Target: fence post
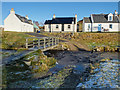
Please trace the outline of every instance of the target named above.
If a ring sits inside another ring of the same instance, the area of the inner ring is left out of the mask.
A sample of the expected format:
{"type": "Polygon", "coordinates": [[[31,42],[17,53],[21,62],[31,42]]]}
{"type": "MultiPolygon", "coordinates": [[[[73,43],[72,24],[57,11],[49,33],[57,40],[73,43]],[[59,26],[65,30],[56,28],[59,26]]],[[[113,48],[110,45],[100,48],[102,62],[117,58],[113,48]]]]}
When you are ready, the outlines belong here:
{"type": "Polygon", "coordinates": [[[38,47],[40,50],[40,39],[38,39],[38,47]]]}
{"type": "Polygon", "coordinates": [[[28,50],[28,38],[26,38],[26,47],[28,50]]]}
{"type": "Polygon", "coordinates": [[[44,37],[44,48],[46,48],[46,42],[44,37]]]}

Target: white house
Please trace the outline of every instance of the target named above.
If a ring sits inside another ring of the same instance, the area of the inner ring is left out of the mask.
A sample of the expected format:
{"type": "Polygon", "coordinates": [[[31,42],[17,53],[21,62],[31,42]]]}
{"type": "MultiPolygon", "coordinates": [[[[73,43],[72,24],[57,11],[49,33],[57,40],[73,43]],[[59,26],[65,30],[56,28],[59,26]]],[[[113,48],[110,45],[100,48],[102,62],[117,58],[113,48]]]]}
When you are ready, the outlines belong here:
{"type": "Polygon", "coordinates": [[[116,11],[115,12],[113,15],[112,13],[108,14],[91,14],[91,16],[89,17],[84,17],[83,22],[83,32],[116,32],[120,31],[120,21],[116,11]]]}
{"type": "Polygon", "coordinates": [[[54,13],[52,20],[46,20],[44,24],[45,24],[44,27],[45,27],[45,31],[48,32],[76,32],[77,30],[77,15],[74,16],[76,17],[55,17],[55,15],[54,13]]]}
{"type": "Polygon", "coordinates": [[[32,20],[30,20],[29,21],[28,16],[24,17],[17,14],[15,14],[15,12],[13,8],[12,8],[9,15],[7,17],[4,21],[4,31],[9,31],[22,32],[34,32],[34,30],[32,20]]]}

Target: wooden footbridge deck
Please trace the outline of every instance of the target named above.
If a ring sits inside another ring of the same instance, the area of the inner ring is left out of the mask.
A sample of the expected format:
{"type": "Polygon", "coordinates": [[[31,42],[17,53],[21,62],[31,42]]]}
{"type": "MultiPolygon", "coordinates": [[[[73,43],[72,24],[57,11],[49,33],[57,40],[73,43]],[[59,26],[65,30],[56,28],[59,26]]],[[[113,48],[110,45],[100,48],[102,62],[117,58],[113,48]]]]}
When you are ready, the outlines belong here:
{"type": "Polygon", "coordinates": [[[45,51],[53,48],[59,44],[59,38],[57,37],[27,37],[26,40],[26,48],[29,50],[33,50],[42,49],[40,50],[45,51]]]}

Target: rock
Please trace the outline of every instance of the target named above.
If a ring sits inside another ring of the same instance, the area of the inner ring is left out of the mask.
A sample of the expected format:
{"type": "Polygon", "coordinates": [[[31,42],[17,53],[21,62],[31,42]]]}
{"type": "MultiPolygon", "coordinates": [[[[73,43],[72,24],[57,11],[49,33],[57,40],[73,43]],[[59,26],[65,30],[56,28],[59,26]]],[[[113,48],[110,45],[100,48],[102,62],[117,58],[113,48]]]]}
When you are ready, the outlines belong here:
{"type": "Polygon", "coordinates": [[[27,61],[22,61],[29,66],[31,65],[31,61],[29,60],[25,60],[27,61]]]}

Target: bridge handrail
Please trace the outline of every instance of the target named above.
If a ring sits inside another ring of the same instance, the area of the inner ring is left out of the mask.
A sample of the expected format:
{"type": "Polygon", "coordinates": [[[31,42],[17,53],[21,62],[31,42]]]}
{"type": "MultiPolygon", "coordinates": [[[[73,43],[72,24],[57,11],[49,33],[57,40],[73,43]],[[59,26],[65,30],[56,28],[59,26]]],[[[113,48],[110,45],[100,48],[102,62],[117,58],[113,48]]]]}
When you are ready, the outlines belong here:
{"type": "Polygon", "coordinates": [[[26,39],[33,38],[43,39],[46,38],[60,38],[58,37],[26,37],[26,39]]]}
{"type": "Polygon", "coordinates": [[[26,48],[28,49],[30,46],[34,48],[36,46],[38,46],[40,49],[40,46],[42,46],[44,50],[46,48],[46,44],[49,48],[51,45],[53,46],[59,43],[59,37],[26,37],[26,48]],[[29,41],[28,40],[28,39],[33,39],[29,41]],[[35,40],[36,39],[38,40],[35,40]]]}

